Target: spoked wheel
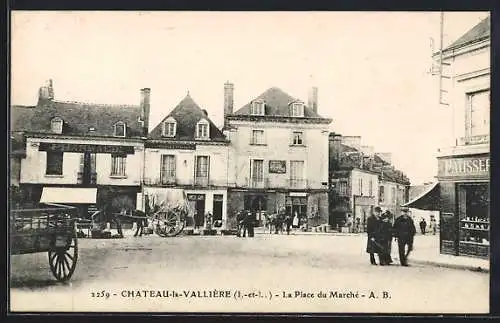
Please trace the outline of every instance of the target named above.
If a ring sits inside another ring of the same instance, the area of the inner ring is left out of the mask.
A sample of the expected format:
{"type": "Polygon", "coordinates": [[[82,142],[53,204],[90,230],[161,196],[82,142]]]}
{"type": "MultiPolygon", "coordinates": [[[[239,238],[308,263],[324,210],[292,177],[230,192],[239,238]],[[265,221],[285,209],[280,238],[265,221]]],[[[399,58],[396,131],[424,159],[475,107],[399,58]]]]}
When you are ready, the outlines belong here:
{"type": "Polygon", "coordinates": [[[156,229],[155,233],[162,237],[173,237],[181,233],[185,225],[185,221],[183,217],[180,213],[174,212],[166,212],[158,214],[156,229]]]}
{"type": "Polygon", "coordinates": [[[58,246],[56,241],[55,249],[48,251],[49,262],[50,268],[54,276],[57,280],[61,282],[65,282],[69,280],[73,274],[75,270],[78,256],[78,245],[76,236],[77,235],[66,237],[66,246],[58,246]]]}

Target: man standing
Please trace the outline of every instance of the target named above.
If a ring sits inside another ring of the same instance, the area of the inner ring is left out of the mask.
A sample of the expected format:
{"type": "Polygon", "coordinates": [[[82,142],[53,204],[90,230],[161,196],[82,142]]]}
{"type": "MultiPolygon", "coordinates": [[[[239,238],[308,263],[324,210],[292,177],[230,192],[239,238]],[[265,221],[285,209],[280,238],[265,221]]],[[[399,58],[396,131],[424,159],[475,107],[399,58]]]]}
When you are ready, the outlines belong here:
{"type": "Polygon", "coordinates": [[[375,239],[377,234],[380,220],[381,208],[377,206],[375,207],[373,212],[367,219],[367,236],[368,236],[366,252],[370,254],[370,262],[372,265],[376,265],[375,255],[374,254],[379,252],[376,243],[375,239]]]}
{"type": "Polygon", "coordinates": [[[420,224],[420,225],[421,232],[424,236],[426,232],[426,228],[427,224],[424,218],[422,218],[422,219],[419,224],[420,224]]]}
{"type": "Polygon", "coordinates": [[[398,245],[400,262],[402,266],[408,266],[407,259],[408,254],[412,251],[413,247],[413,243],[414,237],[416,230],[413,220],[409,217],[408,212],[408,208],[404,207],[402,209],[402,215],[396,219],[393,228],[394,235],[398,241],[398,245]],[[404,249],[408,246],[408,252],[404,249]]]}

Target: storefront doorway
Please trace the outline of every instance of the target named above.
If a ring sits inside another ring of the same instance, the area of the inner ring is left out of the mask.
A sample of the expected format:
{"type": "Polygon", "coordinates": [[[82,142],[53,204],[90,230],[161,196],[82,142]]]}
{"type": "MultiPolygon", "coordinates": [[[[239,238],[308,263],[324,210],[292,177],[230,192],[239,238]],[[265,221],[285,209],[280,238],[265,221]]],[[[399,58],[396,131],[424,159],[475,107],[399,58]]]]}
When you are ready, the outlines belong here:
{"type": "Polygon", "coordinates": [[[292,217],[292,220],[296,216],[298,216],[299,220],[299,226],[301,226],[307,223],[307,197],[286,196],[286,211],[288,215],[292,217]]]}
{"type": "Polygon", "coordinates": [[[193,216],[195,229],[196,228],[202,227],[204,226],[205,210],[205,194],[187,194],[187,197],[190,209],[194,212],[193,216]]]}
{"type": "Polygon", "coordinates": [[[223,195],[221,194],[214,194],[213,199],[213,221],[222,221],[223,200],[223,195]]]}
{"type": "Polygon", "coordinates": [[[244,205],[244,209],[251,212],[255,219],[255,226],[262,226],[265,217],[265,213],[267,209],[267,199],[265,195],[259,194],[249,194],[245,196],[244,205]]]}

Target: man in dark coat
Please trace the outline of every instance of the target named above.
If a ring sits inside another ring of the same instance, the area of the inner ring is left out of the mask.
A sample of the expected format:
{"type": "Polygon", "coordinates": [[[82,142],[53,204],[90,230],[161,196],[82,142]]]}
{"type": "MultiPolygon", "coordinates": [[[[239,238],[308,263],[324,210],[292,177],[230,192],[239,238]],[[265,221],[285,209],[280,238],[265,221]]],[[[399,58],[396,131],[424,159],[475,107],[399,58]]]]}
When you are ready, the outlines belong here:
{"type": "Polygon", "coordinates": [[[392,235],[392,225],[390,222],[390,214],[384,213],[381,217],[376,234],[375,239],[378,244],[379,250],[379,259],[380,265],[384,266],[385,265],[389,265],[392,261],[390,254],[391,249],[392,235]]]}
{"type": "Polygon", "coordinates": [[[368,236],[366,252],[370,254],[370,262],[372,265],[376,265],[375,254],[379,252],[375,239],[377,234],[380,220],[381,208],[379,206],[375,207],[373,212],[367,219],[367,236],[368,236]]]}
{"type": "Polygon", "coordinates": [[[413,243],[414,237],[416,230],[413,220],[409,217],[408,212],[408,208],[402,208],[402,215],[396,219],[393,228],[394,235],[398,241],[398,245],[400,262],[402,266],[408,266],[407,259],[408,254],[412,251],[413,247],[413,243]],[[408,252],[404,249],[408,246],[408,252]]]}
{"type": "Polygon", "coordinates": [[[254,237],[255,218],[255,214],[249,211],[246,216],[245,221],[245,225],[248,235],[248,237],[254,237]]]}

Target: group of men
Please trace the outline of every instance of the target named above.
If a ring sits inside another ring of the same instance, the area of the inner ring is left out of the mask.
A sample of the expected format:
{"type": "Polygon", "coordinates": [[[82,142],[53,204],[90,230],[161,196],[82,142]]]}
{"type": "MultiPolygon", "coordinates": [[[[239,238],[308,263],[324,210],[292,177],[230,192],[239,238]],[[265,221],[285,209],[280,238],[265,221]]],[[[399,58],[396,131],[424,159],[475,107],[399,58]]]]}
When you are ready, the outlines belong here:
{"type": "Polygon", "coordinates": [[[366,251],[370,254],[370,263],[377,266],[375,254],[378,255],[380,265],[389,265],[393,262],[391,256],[392,241],[393,237],[397,240],[398,244],[400,262],[402,266],[408,266],[407,258],[413,247],[413,242],[416,229],[413,221],[408,214],[408,208],[402,208],[402,215],[395,220],[391,225],[391,214],[388,212],[382,213],[381,207],[375,207],[372,215],[367,220],[367,232],[368,238],[366,251]]]}

